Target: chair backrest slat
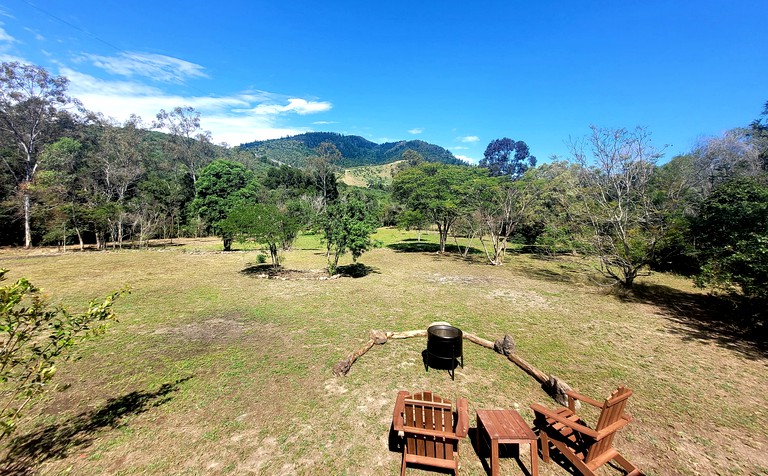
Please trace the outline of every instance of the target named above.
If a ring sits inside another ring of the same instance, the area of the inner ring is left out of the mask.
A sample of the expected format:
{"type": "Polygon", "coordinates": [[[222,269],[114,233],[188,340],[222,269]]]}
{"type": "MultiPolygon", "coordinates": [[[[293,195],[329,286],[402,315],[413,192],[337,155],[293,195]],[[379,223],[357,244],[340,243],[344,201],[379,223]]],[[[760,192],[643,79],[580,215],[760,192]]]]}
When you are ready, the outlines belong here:
{"type": "MultiPolygon", "coordinates": [[[[622,386],[613,392],[605,401],[595,429],[599,431],[608,427],[621,419],[624,414],[624,410],[626,406],[627,400],[632,394],[632,391],[622,386]]],[[[591,446],[586,455],[585,462],[589,462],[598,458],[613,447],[613,443],[615,432],[613,432],[591,446]]]]}
{"type": "MultiPolygon", "coordinates": [[[[451,402],[429,392],[415,394],[405,399],[404,414],[404,423],[406,427],[446,432],[453,432],[453,415],[451,402]]],[[[453,459],[454,442],[438,437],[430,438],[421,436],[409,435],[406,440],[407,453],[443,459],[453,459]]]]}

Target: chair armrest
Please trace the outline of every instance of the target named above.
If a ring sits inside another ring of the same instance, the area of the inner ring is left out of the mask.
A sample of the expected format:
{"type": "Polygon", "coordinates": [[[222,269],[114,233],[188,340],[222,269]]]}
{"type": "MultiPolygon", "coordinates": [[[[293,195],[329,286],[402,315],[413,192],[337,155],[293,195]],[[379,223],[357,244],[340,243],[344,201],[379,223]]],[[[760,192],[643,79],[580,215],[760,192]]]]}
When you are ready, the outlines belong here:
{"type": "Polygon", "coordinates": [[[569,390],[565,392],[568,397],[569,404],[568,406],[571,411],[575,411],[573,403],[576,400],[584,402],[589,404],[597,408],[602,408],[603,403],[597,401],[589,397],[583,395],[573,390],[569,390]]]}
{"type": "Polygon", "coordinates": [[[561,424],[570,428],[575,431],[588,436],[594,439],[598,439],[598,433],[594,430],[588,427],[565,418],[561,415],[549,410],[542,406],[537,404],[533,404],[529,407],[536,413],[540,414],[561,424]]]}
{"type": "Polygon", "coordinates": [[[597,432],[597,440],[599,440],[614,433],[625,426],[631,421],[631,417],[623,413],[622,417],[617,421],[609,426],[604,428],[597,432]]]}
{"type": "Polygon", "coordinates": [[[401,434],[403,432],[404,428],[403,414],[405,409],[405,398],[410,394],[406,391],[400,391],[398,394],[393,414],[393,426],[394,430],[401,434]]]}
{"type": "Polygon", "coordinates": [[[468,433],[469,425],[468,402],[466,398],[459,398],[457,401],[457,410],[458,416],[456,428],[455,432],[457,437],[462,438],[466,437],[468,433]]]}

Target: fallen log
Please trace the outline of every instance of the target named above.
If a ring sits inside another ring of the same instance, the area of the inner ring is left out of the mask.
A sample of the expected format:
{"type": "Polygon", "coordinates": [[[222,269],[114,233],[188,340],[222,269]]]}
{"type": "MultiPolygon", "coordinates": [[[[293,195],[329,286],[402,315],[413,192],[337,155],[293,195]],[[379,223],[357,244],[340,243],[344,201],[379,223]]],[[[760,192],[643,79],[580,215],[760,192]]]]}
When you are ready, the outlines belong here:
{"type": "MultiPolygon", "coordinates": [[[[539,383],[543,383],[549,380],[549,376],[548,376],[523,359],[517,356],[513,352],[505,355],[509,360],[517,365],[522,369],[535,378],[539,383]]],[[[504,355],[503,352],[499,352],[499,346],[495,345],[495,343],[485,339],[481,338],[470,333],[464,333],[464,338],[483,347],[494,350],[498,353],[504,355]]]]}
{"type": "Polygon", "coordinates": [[[483,339],[470,333],[463,333],[464,338],[474,343],[492,350],[494,347],[494,343],[485,339],[483,339]]]}
{"type": "Polygon", "coordinates": [[[368,351],[374,345],[375,341],[374,339],[369,339],[365,346],[362,347],[351,354],[346,358],[340,361],[334,365],[333,370],[334,375],[339,376],[345,376],[349,371],[352,365],[357,359],[368,351]]]}
{"type": "Polygon", "coordinates": [[[426,337],[428,331],[424,330],[410,330],[412,331],[391,332],[387,332],[387,337],[394,339],[401,339],[415,337],[426,337]]]}
{"type": "Polygon", "coordinates": [[[530,375],[536,379],[539,383],[543,383],[549,380],[549,376],[548,376],[539,370],[523,359],[519,357],[514,354],[510,354],[505,357],[512,362],[525,371],[530,375]]]}
{"type": "MultiPolygon", "coordinates": [[[[508,334],[494,342],[482,338],[470,333],[464,332],[463,338],[478,345],[492,350],[507,357],[509,361],[515,364],[538,381],[542,387],[554,400],[563,405],[567,405],[567,396],[565,392],[571,388],[568,384],[554,375],[550,376],[536,368],[528,362],[514,353],[514,342],[508,334]]],[[[372,330],[366,344],[333,366],[333,373],[337,376],[344,376],[348,374],[353,363],[375,345],[383,345],[390,339],[403,339],[415,337],[426,337],[428,330],[420,330],[401,331],[397,332],[391,331],[372,330]]]]}

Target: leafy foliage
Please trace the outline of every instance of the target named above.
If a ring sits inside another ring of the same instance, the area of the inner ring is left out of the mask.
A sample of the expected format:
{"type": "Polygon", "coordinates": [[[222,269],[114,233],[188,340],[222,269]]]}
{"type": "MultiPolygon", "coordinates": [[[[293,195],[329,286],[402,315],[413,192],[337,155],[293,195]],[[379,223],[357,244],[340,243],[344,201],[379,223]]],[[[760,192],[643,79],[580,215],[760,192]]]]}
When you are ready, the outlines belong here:
{"type": "Polygon", "coordinates": [[[239,206],[231,211],[227,217],[221,223],[221,228],[224,234],[234,237],[242,242],[250,240],[267,245],[272,261],[272,265],[276,270],[279,266],[279,251],[280,247],[287,249],[296,237],[300,228],[300,223],[295,214],[286,207],[280,208],[275,204],[253,204],[239,206]]]}
{"type": "Polygon", "coordinates": [[[480,161],[479,166],[488,169],[490,176],[494,177],[499,176],[505,176],[515,179],[519,178],[530,167],[535,167],[536,163],[536,157],[531,155],[528,145],[523,141],[515,141],[505,137],[505,138],[493,140],[487,147],[484,153],[484,158],[480,161]]]}
{"type": "MultiPolygon", "coordinates": [[[[73,313],[62,306],[51,307],[36,293],[37,289],[24,277],[14,283],[0,287],[0,440],[14,431],[17,419],[25,407],[36,397],[51,387],[51,381],[57,370],[56,364],[59,360],[69,358],[73,347],[82,342],[105,331],[107,322],[116,320],[111,306],[122,293],[116,292],[99,301],[91,301],[84,313],[73,313]]],[[[8,270],[0,270],[1,282],[8,270]]]]}
{"type": "Polygon", "coordinates": [[[697,285],[733,292],[737,286],[745,296],[768,300],[768,185],[763,181],[747,177],[730,181],[718,186],[703,203],[698,217],[695,221],[694,230],[702,263],[702,269],[696,280],[697,285]]]}
{"type": "MultiPolygon", "coordinates": [[[[238,192],[246,187],[253,178],[253,174],[241,164],[224,160],[217,160],[208,165],[201,172],[197,184],[197,196],[191,203],[191,209],[205,221],[212,232],[217,233],[221,232],[220,222],[226,218],[232,208],[237,204],[238,192]]],[[[229,248],[226,241],[231,238],[224,233],[225,249],[229,248]]]]}
{"type": "Polygon", "coordinates": [[[393,182],[393,195],[403,203],[407,209],[417,212],[426,217],[437,226],[440,237],[440,251],[444,252],[447,239],[450,229],[459,217],[467,214],[472,210],[473,202],[473,181],[487,177],[486,170],[461,166],[432,163],[427,162],[405,170],[396,175],[393,182]]]}
{"type": "Polygon", "coordinates": [[[379,224],[377,217],[377,211],[358,197],[351,195],[341,199],[327,207],[321,218],[321,226],[328,253],[328,275],[335,275],[340,257],[350,251],[354,262],[366,251],[372,248],[374,244],[371,238],[379,224]]]}

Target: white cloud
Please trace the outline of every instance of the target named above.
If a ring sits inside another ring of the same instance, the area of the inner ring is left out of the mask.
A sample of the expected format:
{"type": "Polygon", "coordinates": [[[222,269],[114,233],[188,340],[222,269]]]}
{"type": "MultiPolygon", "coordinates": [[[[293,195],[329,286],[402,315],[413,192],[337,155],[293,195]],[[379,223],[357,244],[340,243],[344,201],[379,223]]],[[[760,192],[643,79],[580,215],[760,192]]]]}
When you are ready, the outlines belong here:
{"type": "Polygon", "coordinates": [[[113,57],[86,54],[81,57],[89,61],[95,66],[113,74],[129,77],[140,76],[163,82],[174,83],[179,83],[192,78],[208,77],[202,66],[180,59],[158,54],[131,52],[123,52],[113,57]]]}
{"type": "Polygon", "coordinates": [[[60,73],[70,79],[70,94],[82,101],[85,107],[120,121],[127,120],[132,113],[141,116],[146,123],[151,123],[160,109],[170,110],[178,106],[191,106],[201,114],[201,127],[211,132],[215,143],[225,142],[230,145],[237,145],[241,143],[282,137],[310,131],[309,128],[287,126],[282,123],[285,116],[291,113],[301,115],[325,111],[332,107],[331,103],[310,101],[303,99],[291,98],[263,91],[246,91],[226,96],[185,96],[166,92],[159,88],[130,81],[112,81],[100,79],[68,68],[62,68],[60,73]]]}
{"type": "Polygon", "coordinates": [[[0,41],[11,43],[17,42],[17,40],[12,36],[5,31],[5,29],[0,26],[0,41]]]}
{"type": "Polygon", "coordinates": [[[465,143],[474,143],[479,141],[480,140],[478,136],[470,135],[472,136],[463,136],[458,138],[459,141],[465,143]]]}
{"type": "Polygon", "coordinates": [[[478,160],[467,156],[454,154],[455,157],[461,160],[471,164],[477,164],[478,162],[478,160]]]}
{"type": "Polygon", "coordinates": [[[468,150],[469,148],[470,147],[462,146],[454,146],[449,148],[452,150],[468,150]]]}
{"type": "Polygon", "coordinates": [[[304,99],[296,98],[290,98],[287,105],[273,104],[259,104],[249,112],[259,115],[268,115],[294,112],[300,115],[304,115],[328,111],[333,107],[330,102],[324,102],[308,101],[304,99]]]}
{"type": "Polygon", "coordinates": [[[407,131],[411,134],[416,135],[423,133],[424,129],[422,128],[412,128],[414,129],[410,129],[407,131]]]}
{"type": "Polygon", "coordinates": [[[336,124],[339,122],[335,121],[326,121],[320,120],[322,121],[315,121],[311,123],[314,125],[325,125],[336,124]]]}

